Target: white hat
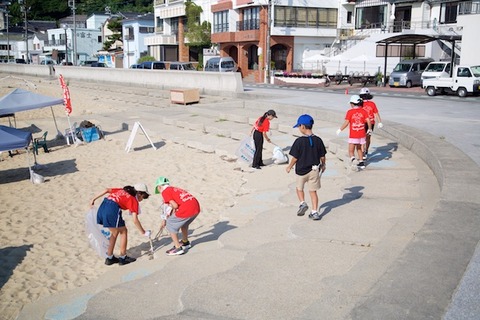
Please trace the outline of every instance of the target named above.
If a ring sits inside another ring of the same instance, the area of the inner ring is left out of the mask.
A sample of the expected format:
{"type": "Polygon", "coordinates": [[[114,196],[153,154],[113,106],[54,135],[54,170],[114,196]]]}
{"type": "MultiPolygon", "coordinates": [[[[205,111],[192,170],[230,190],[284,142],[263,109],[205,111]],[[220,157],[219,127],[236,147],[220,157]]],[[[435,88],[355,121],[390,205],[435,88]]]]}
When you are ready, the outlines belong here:
{"type": "Polygon", "coordinates": [[[360,96],[356,95],[353,95],[350,99],[350,103],[352,103],[356,105],[360,104],[362,102],[362,98],[361,100],[360,96]]]}
{"type": "Polygon", "coordinates": [[[361,88],[361,89],[359,94],[361,95],[366,94],[370,94],[370,90],[368,88],[365,87],[361,88]]]}
{"type": "Polygon", "coordinates": [[[135,190],[138,192],[144,192],[149,195],[151,194],[148,191],[146,184],[142,183],[138,183],[134,185],[135,190]]]}

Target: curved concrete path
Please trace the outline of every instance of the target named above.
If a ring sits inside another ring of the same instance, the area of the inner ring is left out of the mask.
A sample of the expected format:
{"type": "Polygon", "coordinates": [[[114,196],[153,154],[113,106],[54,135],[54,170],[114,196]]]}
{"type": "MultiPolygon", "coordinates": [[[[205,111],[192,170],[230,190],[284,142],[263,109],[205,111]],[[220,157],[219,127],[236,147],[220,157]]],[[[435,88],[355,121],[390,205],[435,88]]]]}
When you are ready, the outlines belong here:
{"type": "MultiPolygon", "coordinates": [[[[283,166],[270,166],[264,169],[278,172],[276,181],[265,182],[261,172],[251,173],[245,186],[250,191],[240,197],[239,203],[223,214],[225,218],[205,233],[192,235],[193,248],[184,256],[168,257],[159,249],[154,260],[143,259],[131,265],[115,268],[90,285],[25,306],[18,319],[357,319],[441,319],[447,311],[453,296],[480,238],[479,168],[473,161],[447,142],[424,132],[389,122],[374,138],[374,152],[367,169],[361,172],[351,172],[344,164],[346,143],[344,137],[339,138],[333,135],[343,115],[328,110],[271,103],[265,97],[246,94],[240,99],[223,99],[204,97],[198,106],[162,109],[162,119],[153,116],[152,107],[140,104],[136,110],[145,128],[154,128],[159,121],[167,125],[153,132],[152,137],[178,142],[229,157],[239,135],[230,129],[231,144],[221,142],[212,135],[178,134],[179,124],[189,130],[226,132],[229,128],[217,127],[213,118],[221,106],[230,127],[244,130],[259,111],[274,107],[281,116],[272,136],[286,146],[295,139],[291,126],[299,114],[309,112],[317,119],[322,119],[313,130],[329,144],[328,170],[322,179],[323,187],[319,194],[323,217],[318,223],[296,215],[297,200],[294,191],[294,176],[285,174],[283,166]],[[201,113],[204,124],[190,123],[182,115],[186,108],[190,112],[201,113]]],[[[125,120],[125,113],[98,115],[103,130],[118,129],[125,120]]],[[[118,133],[118,140],[126,141],[128,132],[118,133]]],[[[170,241],[162,239],[157,245],[164,245],[170,241]]]]}

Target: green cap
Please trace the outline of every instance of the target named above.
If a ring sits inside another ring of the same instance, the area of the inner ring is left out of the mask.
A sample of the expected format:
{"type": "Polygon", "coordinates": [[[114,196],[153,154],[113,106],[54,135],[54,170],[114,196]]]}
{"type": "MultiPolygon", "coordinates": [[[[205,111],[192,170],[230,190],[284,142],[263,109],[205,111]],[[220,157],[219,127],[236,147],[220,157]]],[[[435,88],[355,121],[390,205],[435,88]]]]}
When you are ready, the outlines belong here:
{"type": "Polygon", "coordinates": [[[161,176],[157,178],[155,185],[155,194],[159,194],[160,193],[157,188],[159,186],[165,185],[169,185],[170,183],[169,179],[165,177],[161,176]]]}

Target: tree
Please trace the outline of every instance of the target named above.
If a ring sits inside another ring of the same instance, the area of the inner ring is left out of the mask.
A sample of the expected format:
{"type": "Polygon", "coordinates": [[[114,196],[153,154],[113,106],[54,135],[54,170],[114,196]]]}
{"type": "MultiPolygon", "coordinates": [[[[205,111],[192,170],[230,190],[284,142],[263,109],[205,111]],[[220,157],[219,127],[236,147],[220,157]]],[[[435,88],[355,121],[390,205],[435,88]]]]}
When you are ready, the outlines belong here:
{"type": "Polygon", "coordinates": [[[111,47],[116,41],[119,41],[123,43],[122,36],[122,19],[120,18],[113,18],[108,21],[107,29],[108,28],[111,32],[112,30],[112,35],[108,36],[106,41],[103,44],[103,50],[108,51],[111,47]]]}
{"type": "Polygon", "coordinates": [[[197,5],[190,0],[187,0],[185,3],[186,8],[187,26],[185,36],[188,40],[187,46],[194,47],[203,48],[207,48],[211,46],[211,24],[206,21],[200,24],[200,15],[203,11],[201,7],[197,5]]]}

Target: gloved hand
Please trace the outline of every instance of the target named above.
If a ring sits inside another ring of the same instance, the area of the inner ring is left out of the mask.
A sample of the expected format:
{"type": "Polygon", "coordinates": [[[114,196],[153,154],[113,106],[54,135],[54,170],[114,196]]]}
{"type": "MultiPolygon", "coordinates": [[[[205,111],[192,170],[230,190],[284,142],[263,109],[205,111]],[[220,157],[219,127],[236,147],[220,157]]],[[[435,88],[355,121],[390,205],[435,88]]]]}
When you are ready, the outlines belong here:
{"type": "Polygon", "coordinates": [[[150,239],[151,234],[151,230],[146,230],[144,234],[144,236],[149,237],[150,239]]]}
{"type": "Polygon", "coordinates": [[[367,135],[372,135],[372,133],[373,133],[371,129],[370,129],[368,130],[367,131],[367,135]]]}
{"type": "Polygon", "coordinates": [[[342,130],[338,129],[336,132],[337,137],[339,134],[340,136],[340,134],[342,130]]]}
{"type": "Polygon", "coordinates": [[[379,123],[378,124],[378,128],[383,128],[383,124],[381,122],[379,123]]]}

